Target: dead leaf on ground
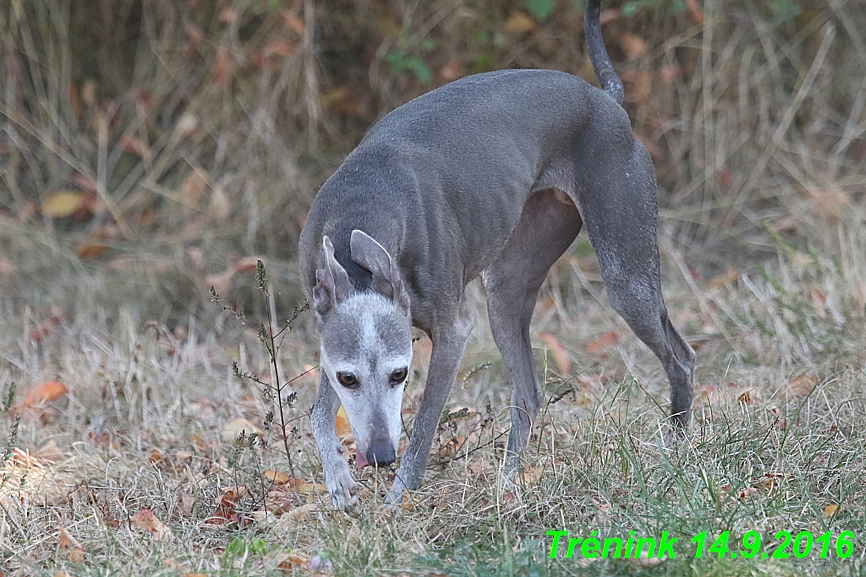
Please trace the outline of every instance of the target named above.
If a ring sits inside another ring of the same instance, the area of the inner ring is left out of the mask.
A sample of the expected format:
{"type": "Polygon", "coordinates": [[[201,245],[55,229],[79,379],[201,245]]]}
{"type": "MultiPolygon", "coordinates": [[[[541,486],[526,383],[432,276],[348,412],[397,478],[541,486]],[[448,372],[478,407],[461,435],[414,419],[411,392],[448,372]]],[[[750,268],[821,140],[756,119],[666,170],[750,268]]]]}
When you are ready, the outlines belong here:
{"type": "Polygon", "coordinates": [[[705,21],[704,13],[702,9],[697,0],[685,0],[690,13],[694,21],[699,25],[703,25],[705,21]]]}
{"type": "Polygon", "coordinates": [[[234,442],[243,432],[248,438],[251,434],[255,433],[260,436],[264,435],[263,431],[248,420],[243,418],[236,418],[227,425],[223,430],[223,439],[227,442],[234,442]]]}
{"type": "Polygon", "coordinates": [[[824,188],[810,188],[806,191],[808,195],[812,200],[814,209],[819,215],[831,218],[843,218],[851,208],[851,194],[846,190],[842,188],[834,186],[824,188]]]}
{"type": "Polygon", "coordinates": [[[451,82],[460,78],[464,75],[462,64],[457,60],[451,60],[441,68],[438,75],[446,82],[451,82]]]}
{"type": "Polygon", "coordinates": [[[12,262],[5,258],[0,257],[0,278],[5,284],[10,284],[17,274],[16,269],[12,262]]]}
{"type": "Polygon", "coordinates": [[[237,506],[241,500],[250,490],[245,486],[242,485],[223,489],[223,495],[218,499],[216,511],[204,521],[205,524],[218,525],[229,523],[236,523],[240,521],[239,516],[236,511],[237,506]]]}
{"type": "Polygon", "coordinates": [[[147,143],[144,142],[141,138],[127,133],[121,136],[120,142],[125,152],[137,155],[138,156],[147,161],[152,161],[153,155],[147,143]]]}
{"type": "Polygon", "coordinates": [[[635,34],[630,32],[624,32],[621,36],[619,40],[620,45],[628,60],[636,60],[646,55],[649,50],[649,46],[646,40],[635,34]]]}
{"type": "Polygon", "coordinates": [[[103,242],[96,239],[87,239],[76,244],[75,251],[77,255],[80,259],[95,259],[100,257],[108,250],[109,246],[103,242]]]}
{"type": "Polygon", "coordinates": [[[353,434],[344,408],[341,406],[338,410],[336,417],[336,433],[338,438],[342,441],[353,434]]]}
{"type": "Polygon", "coordinates": [[[622,14],[621,8],[608,8],[601,11],[599,17],[600,24],[603,25],[616,20],[620,18],[622,14]]]}
{"type": "Polygon", "coordinates": [[[285,26],[300,36],[305,35],[305,25],[301,18],[295,13],[288,10],[282,10],[280,13],[283,19],[285,26]]]}
{"type": "Polygon", "coordinates": [[[169,527],[162,522],[150,509],[141,509],[134,514],[131,519],[131,523],[135,526],[150,533],[159,541],[167,542],[173,540],[173,535],[169,527]]]}
{"type": "Polygon", "coordinates": [[[42,460],[50,462],[63,460],[66,456],[59,448],[57,444],[53,439],[44,444],[35,454],[35,456],[42,460]]]}
{"type": "Polygon", "coordinates": [[[60,398],[68,393],[68,388],[62,383],[55,381],[47,381],[33,387],[28,393],[25,399],[25,405],[32,408],[60,398]]]}
{"type": "Polygon", "coordinates": [[[532,31],[535,27],[535,22],[527,15],[521,12],[514,12],[508,19],[505,24],[505,30],[512,33],[521,34],[532,31]]]}
{"type": "Polygon", "coordinates": [[[524,487],[530,487],[536,485],[541,478],[544,471],[544,466],[536,466],[534,467],[528,468],[520,473],[518,479],[524,487]]]}
{"type": "Polygon", "coordinates": [[[65,218],[75,213],[85,204],[86,194],[78,191],[62,190],[52,193],[42,204],[42,213],[53,218],[65,218]]]}
{"type": "Polygon", "coordinates": [[[182,183],[180,193],[183,206],[185,212],[191,212],[198,204],[207,187],[207,181],[198,170],[192,170],[182,183]]]}
{"type": "Polygon", "coordinates": [[[281,471],[269,470],[265,470],[263,474],[266,479],[271,482],[276,484],[285,485],[289,482],[291,478],[289,474],[281,471]]]}
{"type": "Polygon", "coordinates": [[[708,285],[710,288],[719,289],[729,285],[735,285],[740,279],[743,273],[739,270],[734,268],[729,268],[724,272],[716,276],[709,281],[708,285]]]}
{"type": "Polygon", "coordinates": [[[60,533],[58,541],[58,547],[65,555],[70,562],[79,563],[84,560],[85,555],[83,546],[62,526],[58,526],[57,528],[60,533]]]}
{"type": "Polygon", "coordinates": [[[206,289],[214,288],[218,295],[222,295],[230,288],[232,279],[235,275],[241,272],[247,272],[256,269],[258,261],[266,262],[264,257],[254,256],[250,256],[239,259],[230,265],[222,272],[207,276],[205,280],[206,289]]]}
{"type": "Polygon", "coordinates": [[[297,522],[301,521],[310,513],[317,510],[318,504],[314,502],[312,503],[308,503],[284,513],[280,518],[282,522],[297,522]]]}
{"type": "Polygon", "coordinates": [[[810,395],[817,384],[818,381],[816,377],[804,374],[796,377],[789,381],[785,392],[796,397],[804,398],[810,395]]]}
{"type": "Polygon", "coordinates": [[[39,343],[52,333],[53,333],[59,324],[66,320],[65,311],[62,307],[56,306],[52,306],[49,318],[44,321],[30,333],[29,340],[34,343],[39,343]]]}
{"type": "Polygon", "coordinates": [[[814,306],[816,316],[821,319],[826,318],[827,312],[827,300],[825,295],[821,291],[815,290],[810,291],[810,296],[814,306]]]}
{"type": "Polygon", "coordinates": [[[618,334],[614,331],[608,331],[597,338],[589,342],[585,347],[585,352],[591,355],[605,358],[609,355],[608,350],[613,346],[618,345],[618,334]]]}
{"type": "Polygon", "coordinates": [[[190,517],[193,512],[195,504],[195,498],[185,490],[181,489],[177,492],[178,498],[178,504],[181,514],[185,517],[190,517]]]}
{"type": "Polygon", "coordinates": [[[843,507],[840,505],[834,504],[830,504],[824,508],[822,512],[822,516],[826,519],[831,519],[838,515],[842,511],[843,507]]]}
{"type": "Polygon", "coordinates": [[[642,70],[625,71],[621,76],[622,81],[626,84],[627,92],[633,102],[643,105],[647,104],[652,93],[653,85],[653,76],[650,71],[642,70]]]}
{"type": "Polygon", "coordinates": [[[570,373],[571,365],[570,355],[562,344],[551,334],[547,332],[539,332],[538,336],[546,345],[552,354],[558,370],[562,375],[566,375],[570,373]]]}
{"type": "Polygon", "coordinates": [[[283,40],[277,40],[269,43],[262,48],[262,56],[265,58],[284,58],[295,53],[295,46],[290,42],[283,40]]]}

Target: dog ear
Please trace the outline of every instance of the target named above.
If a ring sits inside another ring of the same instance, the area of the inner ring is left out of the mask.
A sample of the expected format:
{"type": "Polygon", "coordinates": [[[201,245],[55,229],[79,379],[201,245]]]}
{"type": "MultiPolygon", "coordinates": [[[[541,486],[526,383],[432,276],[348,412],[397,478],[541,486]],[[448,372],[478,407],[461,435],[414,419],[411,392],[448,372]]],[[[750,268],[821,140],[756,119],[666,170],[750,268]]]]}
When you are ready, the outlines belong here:
{"type": "Polygon", "coordinates": [[[317,283],[313,291],[314,309],[321,319],[346,298],[351,290],[348,276],[345,270],[337,261],[334,256],[334,247],[328,236],[323,236],[323,245],[324,267],[316,270],[317,283]]]}
{"type": "Polygon", "coordinates": [[[353,230],[350,239],[350,247],[353,260],[359,265],[372,273],[374,290],[384,296],[393,300],[407,312],[409,308],[409,298],[402,281],[399,270],[394,260],[384,247],[371,237],[360,230],[353,230]]]}

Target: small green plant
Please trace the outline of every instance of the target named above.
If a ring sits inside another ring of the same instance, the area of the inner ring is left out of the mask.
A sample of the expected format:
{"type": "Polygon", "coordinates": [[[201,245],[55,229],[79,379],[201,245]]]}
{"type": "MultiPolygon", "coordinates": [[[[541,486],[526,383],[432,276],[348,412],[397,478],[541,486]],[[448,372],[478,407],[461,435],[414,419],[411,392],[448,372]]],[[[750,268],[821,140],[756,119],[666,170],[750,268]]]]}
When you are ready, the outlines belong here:
{"type": "Polygon", "coordinates": [[[429,84],[433,78],[433,74],[418,52],[427,52],[435,48],[434,40],[425,38],[416,43],[410,42],[406,33],[400,35],[396,48],[386,53],[385,59],[390,66],[391,73],[395,75],[405,71],[413,72],[418,81],[423,84],[429,84]]]}
{"type": "MultiPolygon", "coordinates": [[[[22,414],[18,413],[11,425],[9,434],[0,454],[0,468],[11,458],[14,445],[15,444],[22,414]]],[[[0,406],[0,414],[8,414],[12,409],[14,401],[16,389],[16,384],[12,382],[0,406]]],[[[4,475],[0,480],[0,488],[8,481],[8,475],[4,475]]]]}
{"type": "Polygon", "coordinates": [[[527,9],[533,17],[540,21],[545,21],[551,14],[555,5],[555,0],[526,0],[527,9]]]}
{"type": "Polygon", "coordinates": [[[253,556],[257,557],[266,555],[268,552],[268,547],[266,542],[260,538],[256,537],[249,539],[237,536],[227,545],[223,554],[223,561],[226,569],[230,570],[234,568],[244,568],[249,558],[253,556]]]}
{"type": "Polygon", "coordinates": [[[687,7],[684,0],[630,0],[622,5],[622,12],[623,16],[628,17],[634,16],[643,9],[650,11],[658,11],[663,13],[678,14],[686,11],[687,7]]]}
{"type": "MultiPolygon", "coordinates": [[[[259,340],[267,352],[273,371],[273,383],[264,382],[255,372],[242,372],[236,361],[232,363],[233,374],[240,379],[247,379],[259,385],[267,399],[275,404],[277,413],[271,410],[266,413],[264,420],[264,430],[270,431],[274,422],[278,423],[279,429],[278,435],[282,442],[290,474],[294,477],[294,468],[290,444],[291,440],[290,435],[295,436],[298,430],[288,418],[286,410],[292,407],[297,395],[293,392],[287,394],[288,386],[307,372],[285,381],[281,375],[278,357],[280,346],[284,338],[292,329],[293,324],[300,314],[310,308],[307,302],[295,307],[291,316],[279,330],[275,329],[276,315],[274,301],[270,292],[264,264],[260,259],[257,263],[255,276],[257,287],[264,297],[267,314],[267,325],[260,323],[258,329],[259,340]]],[[[243,314],[222,303],[215,289],[211,286],[211,300],[226,311],[230,312],[242,323],[252,327],[243,314]]],[[[257,440],[255,435],[246,440],[252,445],[257,440]]]]}

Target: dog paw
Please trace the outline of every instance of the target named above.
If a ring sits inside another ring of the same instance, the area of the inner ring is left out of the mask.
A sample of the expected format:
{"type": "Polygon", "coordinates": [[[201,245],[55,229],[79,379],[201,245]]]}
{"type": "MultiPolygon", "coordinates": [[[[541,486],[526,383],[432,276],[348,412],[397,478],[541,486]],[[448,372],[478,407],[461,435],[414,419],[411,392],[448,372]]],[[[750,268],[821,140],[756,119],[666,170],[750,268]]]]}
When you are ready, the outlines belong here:
{"type": "Polygon", "coordinates": [[[344,470],[338,467],[332,474],[326,476],[326,484],[335,509],[350,512],[358,503],[358,486],[351,474],[347,465],[344,470]]]}
{"type": "Polygon", "coordinates": [[[391,509],[395,509],[400,506],[403,500],[404,493],[406,490],[405,484],[398,479],[396,479],[385,500],[386,506],[391,509]]]}

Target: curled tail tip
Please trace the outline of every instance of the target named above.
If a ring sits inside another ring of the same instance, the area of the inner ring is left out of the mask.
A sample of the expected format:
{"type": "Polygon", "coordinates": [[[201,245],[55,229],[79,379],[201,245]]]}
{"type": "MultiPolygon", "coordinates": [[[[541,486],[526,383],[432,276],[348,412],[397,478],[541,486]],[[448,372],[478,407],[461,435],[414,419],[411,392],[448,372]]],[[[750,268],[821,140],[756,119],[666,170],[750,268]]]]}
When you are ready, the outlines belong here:
{"type": "Polygon", "coordinates": [[[602,85],[604,91],[621,106],[623,101],[624,93],[622,82],[614,70],[602,38],[600,18],[600,0],[587,0],[584,23],[585,37],[587,49],[596,75],[602,85]]]}

